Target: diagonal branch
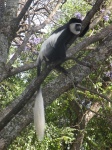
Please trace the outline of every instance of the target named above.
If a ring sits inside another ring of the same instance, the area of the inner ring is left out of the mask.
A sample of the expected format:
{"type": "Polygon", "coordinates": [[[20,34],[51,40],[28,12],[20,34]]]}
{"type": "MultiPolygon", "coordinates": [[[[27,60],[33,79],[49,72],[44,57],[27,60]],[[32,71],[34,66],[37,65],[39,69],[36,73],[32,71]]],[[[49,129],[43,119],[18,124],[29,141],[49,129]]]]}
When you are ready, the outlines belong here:
{"type": "Polygon", "coordinates": [[[91,19],[92,19],[95,14],[100,8],[101,4],[105,1],[107,0],[96,0],[96,2],[92,8],[88,13],[86,17],[83,22],[82,27],[82,31],[84,29],[85,25],[87,25],[91,19]]]}
{"type": "Polygon", "coordinates": [[[95,94],[99,96],[107,101],[112,103],[112,100],[111,100],[106,96],[103,94],[98,93],[97,91],[91,90],[90,89],[80,85],[77,85],[78,88],[84,91],[89,91],[91,93],[95,94]]]}
{"type": "Polygon", "coordinates": [[[27,1],[20,13],[16,19],[17,24],[18,26],[21,20],[24,16],[30,6],[33,1],[34,0],[27,0],[27,1]]]}

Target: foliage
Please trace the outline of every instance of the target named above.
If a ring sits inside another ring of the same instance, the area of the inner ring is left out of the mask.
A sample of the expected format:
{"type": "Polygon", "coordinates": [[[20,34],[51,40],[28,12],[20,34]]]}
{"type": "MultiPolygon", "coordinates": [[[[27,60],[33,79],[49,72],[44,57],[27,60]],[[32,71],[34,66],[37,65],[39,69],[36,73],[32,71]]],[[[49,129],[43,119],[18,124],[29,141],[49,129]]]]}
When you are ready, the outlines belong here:
{"type": "Polygon", "coordinates": [[[2,108],[6,106],[15,98],[20,95],[23,90],[25,89],[26,85],[24,78],[25,77],[20,76],[22,75],[17,75],[17,76],[9,78],[1,83],[0,88],[0,100],[1,98],[0,107],[2,108]]]}
{"type": "Polygon", "coordinates": [[[112,120],[111,122],[112,117],[111,116],[112,112],[112,108],[111,108],[107,106],[106,107],[105,112],[104,110],[100,110],[101,114],[100,114],[101,116],[98,115],[92,119],[88,125],[84,141],[83,146],[85,149],[90,150],[99,149],[97,150],[110,149],[112,148],[112,142],[111,144],[112,136],[112,120]]]}
{"type": "Polygon", "coordinates": [[[63,146],[63,142],[67,143],[65,144],[69,144],[73,141],[71,140],[75,140],[74,139],[72,131],[74,130],[68,127],[66,128],[62,128],[60,129],[55,126],[51,125],[53,124],[48,124],[46,128],[47,128],[46,133],[46,137],[45,135],[44,141],[40,142],[38,142],[36,134],[34,132],[34,127],[33,129],[32,124],[29,124],[31,125],[27,127],[23,133],[21,133],[20,137],[17,137],[17,138],[13,143],[8,149],[10,150],[14,149],[21,150],[27,149],[28,150],[34,150],[36,149],[41,150],[45,150],[50,149],[55,150],[59,149],[61,150],[63,146]]]}

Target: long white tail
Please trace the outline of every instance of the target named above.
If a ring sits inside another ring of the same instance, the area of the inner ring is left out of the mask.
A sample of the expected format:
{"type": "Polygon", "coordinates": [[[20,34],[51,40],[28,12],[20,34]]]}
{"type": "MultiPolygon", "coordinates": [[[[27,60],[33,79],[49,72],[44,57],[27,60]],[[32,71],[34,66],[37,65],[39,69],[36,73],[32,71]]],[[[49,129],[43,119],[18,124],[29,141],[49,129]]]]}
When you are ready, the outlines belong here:
{"type": "Polygon", "coordinates": [[[36,96],[34,108],[34,123],[36,131],[38,138],[39,141],[42,141],[44,137],[45,123],[44,107],[44,103],[43,100],[41,88],[40,88],[36,96]]]}

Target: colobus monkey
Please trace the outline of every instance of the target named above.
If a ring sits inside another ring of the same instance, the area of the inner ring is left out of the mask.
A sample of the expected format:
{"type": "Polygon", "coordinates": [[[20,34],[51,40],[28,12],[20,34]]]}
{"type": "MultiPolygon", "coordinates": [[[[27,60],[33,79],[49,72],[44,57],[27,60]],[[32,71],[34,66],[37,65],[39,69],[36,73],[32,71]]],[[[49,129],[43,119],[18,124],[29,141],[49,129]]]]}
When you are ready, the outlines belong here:
{"type": "MultiPolygon", "coordinates": [[[[50,36],[47,40],[44,41],[41,47],[41,49],[39,55],[37,59],[37,66],[38,76],[40,75],[41,65],[41,64],[44,59],[49,62],[53,62],[64,59],[66,56],[67,45],[71,39],[75,36],[79,35],[79,37],[80,37],[84,36],[89,28],[89,23],[87,26],[81,34],[80,34],[82,27],[82,22],[80,19],[72,18],[69,21],[69,22],[55,30],[50,36]]],[[[34,122],[36,130],[37,135],[39,140],[41,141],[43,139],[44,135],[45,124],[44,109],[43,99],[41,89],[41,87],[38,92],[35,100],[34,111],[34,122]]]]}

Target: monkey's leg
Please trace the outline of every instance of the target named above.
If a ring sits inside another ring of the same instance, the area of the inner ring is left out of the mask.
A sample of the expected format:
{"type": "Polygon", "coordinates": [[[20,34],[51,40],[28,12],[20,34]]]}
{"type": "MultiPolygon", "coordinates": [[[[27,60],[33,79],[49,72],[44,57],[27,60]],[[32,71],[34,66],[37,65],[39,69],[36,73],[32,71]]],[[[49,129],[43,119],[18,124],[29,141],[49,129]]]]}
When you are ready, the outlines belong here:
{"type": "Polygon", "coordinates": [[[63,66],[58,65],[54,68],[58,71],[61,72],[66,76],[68,76],[69,73],[66,71],[67,70],[62,67],[63,66]]]}

